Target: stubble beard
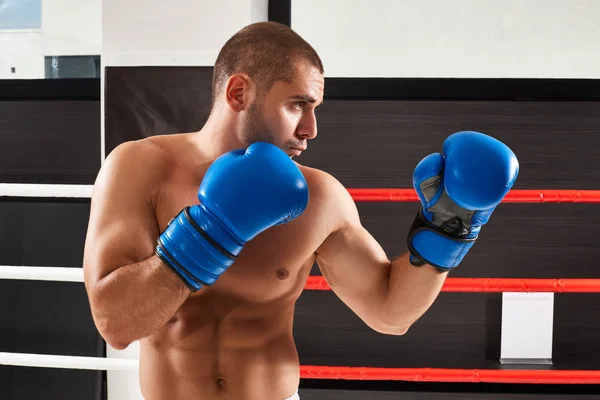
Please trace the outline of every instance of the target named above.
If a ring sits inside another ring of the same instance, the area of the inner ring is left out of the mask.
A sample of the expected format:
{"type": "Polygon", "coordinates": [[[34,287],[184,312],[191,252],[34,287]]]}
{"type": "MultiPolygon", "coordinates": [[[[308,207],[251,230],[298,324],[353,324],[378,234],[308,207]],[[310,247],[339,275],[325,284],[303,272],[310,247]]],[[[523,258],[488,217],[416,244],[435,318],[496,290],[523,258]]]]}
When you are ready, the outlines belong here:
{"type": "Polygon", "coordinates": [[[268,129],[262,118],[258,102],[254,102],[249,108],[247,117],[241,129],[241,138],[243,143],[248,146],[257,142],[264,142],[276,145],[277,144],[273,135],[268,129]]]}

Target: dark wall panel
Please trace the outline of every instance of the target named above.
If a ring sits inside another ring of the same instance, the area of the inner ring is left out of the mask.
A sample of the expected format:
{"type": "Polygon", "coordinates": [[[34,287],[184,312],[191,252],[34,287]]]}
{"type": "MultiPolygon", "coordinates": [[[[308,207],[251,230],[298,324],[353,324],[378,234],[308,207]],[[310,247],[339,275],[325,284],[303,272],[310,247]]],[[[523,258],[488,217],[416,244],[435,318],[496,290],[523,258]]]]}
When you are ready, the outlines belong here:
{"type": "MultiPolygon", "coordinates": [[[[504,367],[499,364],[500,352],[502,297],[501,293],[441,293],[430,309],[402,336],[383,335],[371,330],[331,292],[303,292],[296,306],[295,319],[295,338],[302,364],[311,365],[362,366],[416,368],[453,368],[500,369],[504,367]]],[[[600,314],[600,294],[556,294],[554,317],[553,369],[600,369],[600,362],[597,356],[600,352],[600,330],[596,316],[600,314]]]]}
{"type": "Polygon", "coordinates": [[[595,151],[600,145],[598,130],[600,123],[600,102],[519,102],[473,101],[456,102],[426,101],[326,100],[317,113],[319,136],[309,144],[309,150],[299,158],[299,162],[329,171],[348,187],[412,187],[412,173],[417,163],[429,153],[441,151],[444,139],[453,132],[464,130],[477,130],[491,135],[503,141],[513,149],[520,161],[520,173],[515,188],[556,189],[597,189],[600,185],[600,159],[595,151]]]}
{"type": "Polygon", "coordinates": [[[401,367],[470,368],[496,368],[499,355],[501,311],[501,294],[457,293],[442,293],[426,314],[403,336],[382,335],[369,328],[331,292],[305,292],[300,298],[296,308],[295,323],[295,338],[302,364],[310,365],[369,366],[387,368],[401,367]]]}
{"type": "Polygon", "coordinates": [[[2,199],[0,203],[0,219],[2,226],[0,233],[0,244],[2,248],[0,255],[0,264],[15,265],[48,266],[81,267],[83,258],[83,249],[89,216],[90,208],[89,199],[75,200],[10,199],[2,199]]]}
{"type": "MultiPolygon", "coordinates": [[[[0,316],[0,351],[81,356],[104,356],[104,344],[93,323],[85,289],[82,283],[7,280],[0,280],[0,302],[2,309],[0,316]]],[[[89,214],[89,201],[66,201],[62,202],[31,200],[5,199],[0,202],[0,219],[3,227],[0,231],[0,265],[53,266],[81,268],[85,235],[89,214]]],[[[0,370],[0,381],[3,389],[11,393],[11,398],[20,400],[46,398],[77,399],[100,399],[102,384],[102,372],[61,369],[47,369],[3,366],[0,370]]]]}
{"type": "Polygon", "coordinates": [[[555,323],[553,342],[553,359],[557,362],[564,364],[565,368],[576,369],[600,369],[600,362],[599,358],[600,352],[600,293],[591,294],[559,294],[555,295],[554,315],[555,323]]]}
{"type": "Polygon", "coordinates": [[[154,67],[107,67],[105,71],[105,128],[106,154],[110,153],[117,145],[125,141],[161,134],[189,132],[200,130],[209,115],[211,102],[212,67],[180,67],[176,68],[154,67]]]}
{"type": "MultiPolygon", "coordinates": [[[[101,372],[97,371],[49,369],[43,368],[34,368],[20,367],[18,368],[13,368],[12,379],[8,381],[7,385],[2,386],[2,398],[8,400],[24,400],[57,399],[73,400],[86,399],[95,400],[106,399],[106,396],[102,397],[103,392],[101,377],[101,372]]],[[[6,367],[0,366],[0,375],[4,375],[6,370],[12,367],[6,367]]]]}
{"type": "Polygon", "coordinates": [[[20,101],[0,101],[0,182],[25,183],[51,183],[92,184],[100,167],[101,158],[100,115],[100,101],[68,100],[22,100],[20,101]]]}

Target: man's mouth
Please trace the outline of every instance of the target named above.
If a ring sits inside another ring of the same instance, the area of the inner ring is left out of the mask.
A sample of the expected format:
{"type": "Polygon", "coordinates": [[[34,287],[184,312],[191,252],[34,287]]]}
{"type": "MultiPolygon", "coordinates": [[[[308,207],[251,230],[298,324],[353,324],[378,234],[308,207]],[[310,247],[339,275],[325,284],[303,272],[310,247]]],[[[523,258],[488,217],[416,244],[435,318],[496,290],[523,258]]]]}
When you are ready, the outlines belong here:
{"type": "Polygon", "coordinates": [[[300,153],[301,153],[307,149],[306,147],[291,147],[290,150],[295,153],[298,153],[294,155],[300,155],[300,153]]]}

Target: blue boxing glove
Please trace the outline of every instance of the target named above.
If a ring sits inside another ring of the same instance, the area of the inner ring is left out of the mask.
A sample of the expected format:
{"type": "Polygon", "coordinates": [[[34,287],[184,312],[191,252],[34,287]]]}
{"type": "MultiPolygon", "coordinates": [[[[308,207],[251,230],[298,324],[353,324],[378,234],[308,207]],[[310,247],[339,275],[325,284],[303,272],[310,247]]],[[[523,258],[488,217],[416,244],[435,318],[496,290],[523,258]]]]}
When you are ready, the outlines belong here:
{"type": "Polygon", "coordinates": [[[265,230],[275,225],[287,223],[302,214],[307,206],[309,197],[307,182],[299,169],[286,153],[273,145],[265,143],[254,143],[248,148],[227,153],[215,160],[206,173],[199,187],[198,198],[201,204],[185,208],[170,222],[157,241],[156,254],[167,266],[174,270],[192,291],[197,291],[205,285],[213,284],[234,262],[246,243],[265,230]]]}
{"type": "Polygon", "coordinates": [[[482,226],[487,223],[493,211],[512,187],[518,175],[519,165],[517,158],[510,148],[496,139],[482,133],[470,131],[456,132],[446,139],[443,146],[443,154],[435,153],[424,158],[417,166],[413,175],[413,184],[422,204],[408,235],[408,243],[411,263],[417,267],[427,263],[444,273],[459,265],[476,240],[482,226]]]}

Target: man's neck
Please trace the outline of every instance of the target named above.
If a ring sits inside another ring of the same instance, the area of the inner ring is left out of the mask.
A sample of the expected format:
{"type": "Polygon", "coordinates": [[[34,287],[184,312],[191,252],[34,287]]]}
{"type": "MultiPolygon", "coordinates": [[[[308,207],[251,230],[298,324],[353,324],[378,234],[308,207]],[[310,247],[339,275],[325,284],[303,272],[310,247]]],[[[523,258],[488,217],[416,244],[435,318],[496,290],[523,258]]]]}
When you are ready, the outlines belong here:
{"type": "Polygon", "coordinates": [[[198,147],[198,149],[208,157],[213,160],[228,152],[246,147],[243,143],[238,140],[236,132],[237,127],[233,121],[228,121],[227,118],[220,118],[211,114],[208,120],[201,130],[193,134],[193,141],[198,147]]]}

